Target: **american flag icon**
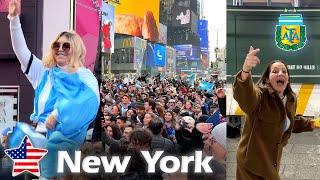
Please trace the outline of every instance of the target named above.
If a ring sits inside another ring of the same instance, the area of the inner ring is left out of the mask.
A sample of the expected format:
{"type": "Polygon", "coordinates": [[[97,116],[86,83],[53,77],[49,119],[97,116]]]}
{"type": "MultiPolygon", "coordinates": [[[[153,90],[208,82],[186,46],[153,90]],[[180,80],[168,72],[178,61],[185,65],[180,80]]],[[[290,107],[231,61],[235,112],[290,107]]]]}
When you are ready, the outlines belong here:
{"type": "Polygon", "coordinates": [[[40,175],[39,161],[45,156],[48,151],[47,149],[34,148],[28,136],[25,136],[19,147],[5,150],[5,152],[14,162],[12,174],[13,178],[14,177],[24,172],[28,172],[35,175],[39,177],[40,175]]]}

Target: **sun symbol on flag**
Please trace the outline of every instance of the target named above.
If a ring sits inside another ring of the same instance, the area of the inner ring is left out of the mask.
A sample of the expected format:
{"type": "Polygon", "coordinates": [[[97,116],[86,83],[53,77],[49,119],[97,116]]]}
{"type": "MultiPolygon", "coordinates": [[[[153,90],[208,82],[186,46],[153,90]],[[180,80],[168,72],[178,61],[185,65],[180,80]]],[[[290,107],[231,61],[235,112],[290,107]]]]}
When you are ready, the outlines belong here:
{"type": "Polygon", "coordinates": [[[14,177],[24,172],[28,172],[35,175],[39,177],[40,175],[39,161],[47,154],[48,150],[44,149],[36,148],[34,148],[28,136],[25,136],[19,147],[5,150],[5,152],[14,162],[13,170],[12,172],[12,176],[14,177]]]}

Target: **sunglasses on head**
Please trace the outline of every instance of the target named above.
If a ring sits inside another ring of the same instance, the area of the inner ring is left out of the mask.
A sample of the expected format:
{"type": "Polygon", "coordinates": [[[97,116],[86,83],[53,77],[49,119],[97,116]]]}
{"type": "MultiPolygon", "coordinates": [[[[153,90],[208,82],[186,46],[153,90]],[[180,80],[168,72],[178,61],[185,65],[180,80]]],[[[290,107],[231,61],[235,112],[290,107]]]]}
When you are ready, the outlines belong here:
{"type": "Polygon", "coordinates": [[[52,45],[52,49],[56,52],[58,52],[61,46],[62,46],[62,50],[66,53],[68,53],[71,47],[71,44],[67,42],[62,43],[62,44],[59,42],[54,42],[52,45]]]}

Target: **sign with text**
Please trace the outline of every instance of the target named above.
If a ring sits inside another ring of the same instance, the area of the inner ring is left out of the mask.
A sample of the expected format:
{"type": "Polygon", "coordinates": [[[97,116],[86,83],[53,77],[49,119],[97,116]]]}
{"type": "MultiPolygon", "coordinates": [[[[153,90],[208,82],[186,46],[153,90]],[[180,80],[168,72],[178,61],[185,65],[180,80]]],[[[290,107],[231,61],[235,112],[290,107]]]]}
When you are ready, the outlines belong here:
{"type": "Polygon", "coordinates": [[[2,136],[2,133],[1,133],[4,129],[9,128],[12,130],[14,126],[15,126],[18,119],[18,115],[19,109],[18,111],[19,99],[19,87],[14,87],[0,86],[0,134],[1,132],[0,137],[2,136]]]}

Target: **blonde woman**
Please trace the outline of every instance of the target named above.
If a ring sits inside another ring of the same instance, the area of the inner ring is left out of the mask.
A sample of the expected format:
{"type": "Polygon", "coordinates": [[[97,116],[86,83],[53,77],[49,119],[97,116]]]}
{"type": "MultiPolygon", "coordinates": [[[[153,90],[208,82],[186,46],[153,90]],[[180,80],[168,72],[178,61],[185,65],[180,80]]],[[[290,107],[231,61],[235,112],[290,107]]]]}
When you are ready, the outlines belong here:
{"type": "Polygon", "coordinates": [[[16,55],[21,64],[21,69],[26,75],[35,90],[34,103],[34,111],[30,117],[33,122],[37,124],[37,129],[42,132],[46,133],[48,141],[45,146],[49,152],[41,162],[41,176],[48,178],[57,178],[57,151],[64,150],[73,153],[84,141],[87,129],[89,125],[95,118],[99,105],[99,94],[97,81],[92,73],[83,66],[86,50],[84,45],[79,35],[72,31],[65,31],[58,34],[56,38],[52,41],[48,54],[44,57],[42,61],[32,54],[28,48],[22,31],[19,17],[21,6],[20,0],[11,0],[9,3],[8,19],[10,20],[10,30],[13,48],[16,55]]]}

